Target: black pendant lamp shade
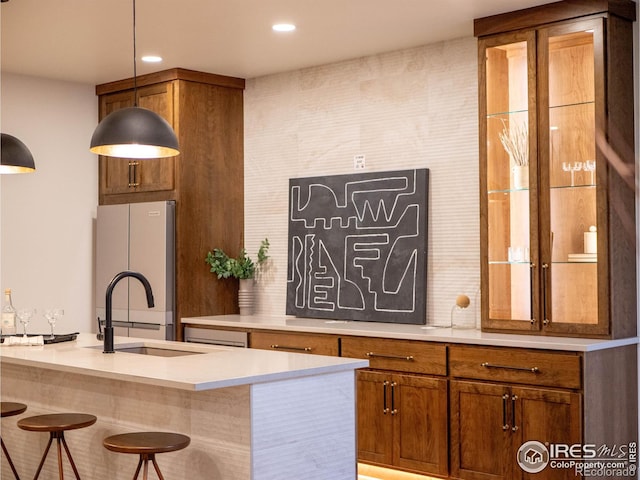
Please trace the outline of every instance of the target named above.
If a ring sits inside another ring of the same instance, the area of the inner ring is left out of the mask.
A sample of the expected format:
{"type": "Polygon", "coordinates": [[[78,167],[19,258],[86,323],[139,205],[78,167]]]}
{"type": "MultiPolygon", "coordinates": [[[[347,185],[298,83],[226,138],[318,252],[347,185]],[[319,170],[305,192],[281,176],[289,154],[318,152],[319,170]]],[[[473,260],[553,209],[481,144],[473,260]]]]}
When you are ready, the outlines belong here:
{"type": "Polygon", "coordinates": [[[95,129],[90,144],[90,151],[97,154],[111,157],[145,159],[171,157],[179,154],[178,140],[170,124],[164,119],[153,111],[137,106],[136,32],[136,0],[132,0],[133,15],[133,84],[134,106],[115,111],[106,116],[95,129]]]}
{"type": "Polygon", "coordinates": [[[178,140],[173,130],[168,122],[153,111],[140,107],[130,107],[115,111],[106,116],[99,124],[93,134],[90,145],[90,151],[100,155],[125,158],[133,158],[137,159],[171,157],[179,154],[178,140]]]}
{"type": "Polygon", "coordinates": [[[33,157],[31,153],[25,144],[17,138],[9,134],[1,133],[0,154],[1,163],[0,170],[0,174],[27,173],[35,171],[35,165],[33,157]]]}

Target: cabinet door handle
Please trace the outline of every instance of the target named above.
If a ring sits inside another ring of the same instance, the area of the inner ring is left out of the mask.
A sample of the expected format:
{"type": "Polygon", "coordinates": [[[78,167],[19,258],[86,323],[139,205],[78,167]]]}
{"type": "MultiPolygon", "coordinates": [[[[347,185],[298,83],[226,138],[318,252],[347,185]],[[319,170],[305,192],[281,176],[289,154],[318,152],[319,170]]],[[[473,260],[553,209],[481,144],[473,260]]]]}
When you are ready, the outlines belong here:
{"type": "Polygon", "coordinates": [[[509,426],[507,422],[507,400],[509,399],[509,395],[505,393],[502,397],[503,411],[503,421],[502,430],[505,431],[509,429],[509,426]]]}
{"type": "Polygon", "coordinates": [[[134,166],[132,161],[128,161],[128,187],[130,187],[130,188],[134,186],[134,166]]]}
{"type": "Polygon", "coordinates": [[[415,357],[411,356],[407,356],[388,354],[383,354],[371,352],[367,352],[365,355],[368,357],[372,358],[374,357],[392,359],[396,359],[409,361],[413,361],[415,357]]]}
{"type": "Polygon", "coordinates": [[[274,344],[270,345],[270,348],[275,349],[281,349],[299,351],[308,352],[312,351],[312,347],[305,347],[289,346],[283,345],[274,344]]]}
{"type": "Polygon", "coordinates": [[[491,364],[487,362],[484,362],[480,364],[482,367],[487,368],[503,369],[521,371],[529,372],[535,374],[540,373],[539,367],[523,367],[517,366],[503,365],[491,364]]]}
{"type": "Polygon", "coordinates": [[[515,410],[516,406],[516,400],[518,399],[517,395],[512,395],[511,399],[512,401],[512,426],[511,428],[514,433],[518,430],[518,426],[516,424],[516,414],[515,410]]]}
{"type": "Polygon", "coordinates": [[[383,414],[387,415],[386,414],[390,411],[387,405],[387,387],[389,383],[386,379],[383,383],[383,414]]]}
{"type": "Polygon", "coordinates": [[[536,321],[534,315],[534,272],[536,265],[535,263],[531,263],[530,266],[530,321],[531,325],[535,325],[536,321]]]}
{"type": "Polygon", "coordinates": [[[542,267],[542,286],[543,308],[543,325],[547,326],[550,322],[548,318],[547,293],[547,277],[549,273],[549,264],[543,262],[542,267]]]}
{"type": "Polygon", "coordinates": [[[396,382],[392,382],[391,385],[391,413],[392,415],[396,415],[398,411],[395,407],[395,388],[397,384],[396,382]]]}
{"type": "Polygon", "coordinates": [[[139,186],[139,182],[137,180],[137,167],[140,163],[137,161],[129,161],[128,165],[129,169],[128,173],[129,177],[128,186],[131,187],[135,187],[139,186]]]}

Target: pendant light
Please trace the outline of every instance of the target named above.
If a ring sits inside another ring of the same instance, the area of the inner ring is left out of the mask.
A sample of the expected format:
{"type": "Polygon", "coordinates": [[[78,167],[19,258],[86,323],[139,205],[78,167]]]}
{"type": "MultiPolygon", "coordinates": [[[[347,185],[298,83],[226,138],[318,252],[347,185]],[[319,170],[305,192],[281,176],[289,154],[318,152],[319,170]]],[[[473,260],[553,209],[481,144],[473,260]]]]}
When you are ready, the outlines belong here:
{"type": "Polygon", "coordinates": [[[25,144],[17,138],[9,134],[1,133],[0,148],[0,174],[27,173],[35,171],[35,165],[33,157],[31,153],[25,144]]]}
{"type": "Polygon", "coordinates": [[[103,156],[140,159],[170,157],[179,154],[178,140],[170,124],[162,117],[150,110],[137,106],[137,79],[136,56],[136,0],[133,0],[133,42],[134,64],[134,106],[115,111],[106,116],[97,126],[91,139],[90,151],[103,156]]]}

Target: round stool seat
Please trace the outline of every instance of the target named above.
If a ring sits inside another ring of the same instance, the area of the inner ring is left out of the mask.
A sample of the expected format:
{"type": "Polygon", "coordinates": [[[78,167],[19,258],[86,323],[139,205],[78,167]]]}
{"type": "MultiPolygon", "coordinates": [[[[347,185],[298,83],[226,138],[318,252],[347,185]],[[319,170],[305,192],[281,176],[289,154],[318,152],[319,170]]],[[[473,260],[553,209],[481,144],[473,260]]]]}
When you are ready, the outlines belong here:
{"type": "Polygon", "coordinates": [[[144,465],[143,474],[143,480],[147,480],[148,476],[148,462],[151,461],[157,475],[160,480],[165,480],[156,461],[155,455],[159,453],[171,452],[183,449],[190,444],[190,437],[178,433],[160,432],[134,432],[109,436],[103,440],[103,444],[106,449],[117,453],[138,454],[139,458],[138,464],[133,479],[137,479],[141,469],[144,465]]]}
{"type": "Polygon", "coordinates": [[[80,476],[72,457],[64,435],[64,431],[79,429],[90,426],[96,423],[97,417],[91,414],[75,413],[59,413],[55,414],[47,414],[28,417],[20,419],[17,423],[18,427],[24,430],[36,432],[48,432],[50,436],[33,480],[38,478],[42,470],[45,461],[53,440],[55,439],[57,443],[58,469],[60,479],[64,479],[62,457],[62,447],[64,447],[67,457],[77,480],[80,480],[80,476]]]}
{"type": "Polygon", "coordinates": [[[120,453],[143,454],[162,453],[180,450],[188,446],[190,442],[190,437],[181,434],[164,432],[137,432],[135,433],[130,433],[114,435],[104,439],[103,444],[109,450],[120,453]]]}
{"type": "Polygon", "coordinates": [[[13,402],[1,402],[1,417],[5,417],[17,415],[22,413],[27,410],[27,405],[21,403],[13,402]]]}
{"type": "Polygon", "coordinates": [[[29,417],[21,419],[17,422],[19,428],[29,431],[42,432],[56,432],[84,428],[92,425],[97,422],[97,417],[93,415],[80,413],[59,413],[57,414],[47,414],[29,417]]]}

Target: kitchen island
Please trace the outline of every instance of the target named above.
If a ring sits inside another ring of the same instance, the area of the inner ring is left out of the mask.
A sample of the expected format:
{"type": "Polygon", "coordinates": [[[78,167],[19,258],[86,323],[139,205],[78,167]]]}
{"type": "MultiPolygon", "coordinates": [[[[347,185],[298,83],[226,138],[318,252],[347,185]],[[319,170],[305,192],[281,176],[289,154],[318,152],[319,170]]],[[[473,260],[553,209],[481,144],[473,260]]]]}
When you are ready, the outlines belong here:
{"type": "MultiPolygon", "coordinates": [[[[109,435],[137,431],[170,431],[191,436],[191,445],[182,451],[159,455],[158,461],[166,478],[223,479],[352,479],[356,477],[355,391],[354,370],[369,365],[362,360],[116,337],[116,354],[104,354],[94,334],[81,334],[76,341],[42,346],[0,346],[2,400],[26,403],[29,407],[22,416],[71,411],[95,414],[99,419],[94,426],[68,433],[67,441],[83,478],[125,478],[133,475],[137,458],[131,455],[113,454],[102,447],[102,439],[109,435]],[[176,351],[179,356],[157,356],[176,351]]],[[[34,473],[48,436],[18,430],[14,418],[3,419],[2,435],[21,475],[27,477],[34,473]]],[[[44,477],[55,476],[56,462],[51,452],[44,477]]],[[[4,461],[1,475],[12,475],[4,461]]]]}

